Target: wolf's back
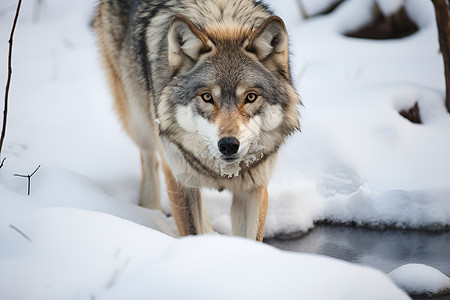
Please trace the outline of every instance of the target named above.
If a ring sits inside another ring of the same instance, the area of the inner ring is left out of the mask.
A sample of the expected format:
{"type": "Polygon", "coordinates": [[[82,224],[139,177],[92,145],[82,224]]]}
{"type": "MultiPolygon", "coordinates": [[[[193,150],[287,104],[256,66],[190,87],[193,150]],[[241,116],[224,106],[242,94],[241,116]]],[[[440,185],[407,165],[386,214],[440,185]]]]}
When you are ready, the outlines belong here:
{"type": "Polygon", "coordinates": [[[133,0],[100,0],[100,1],[95,12],[93,23],[93,27],[99,39],[99,44],[109,50],[109,54],[116,60],[118,59],[120,50],[126,34],[128,21],[132,5],[133,0]]]}

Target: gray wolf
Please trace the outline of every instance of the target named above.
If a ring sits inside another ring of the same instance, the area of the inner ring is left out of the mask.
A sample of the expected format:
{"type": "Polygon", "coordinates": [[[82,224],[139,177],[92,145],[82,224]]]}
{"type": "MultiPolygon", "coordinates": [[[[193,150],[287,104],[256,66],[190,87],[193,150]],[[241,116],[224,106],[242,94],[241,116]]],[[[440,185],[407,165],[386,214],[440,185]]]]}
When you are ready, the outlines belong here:
{"type": "Polygon", "coordinates": [[[227,189],[233,194],[231,210],[232,234],[262,241],[268,204],[267,186],[281,146],[288,136],[300,128],[298,107],[301,102],[291,80],[287,32],[283,21],[261,2],[254,0],[100,0],[95,13],[93,25],[103,63],[115,102],[115,107],[126,131],[140,148],[143,174],[139,204],[150,209],[161,209],[158,165],[162,165],[172,212],[180,235],[200,234],[212,231],[201,197],[201,186],[220,190],[227,189]]]}

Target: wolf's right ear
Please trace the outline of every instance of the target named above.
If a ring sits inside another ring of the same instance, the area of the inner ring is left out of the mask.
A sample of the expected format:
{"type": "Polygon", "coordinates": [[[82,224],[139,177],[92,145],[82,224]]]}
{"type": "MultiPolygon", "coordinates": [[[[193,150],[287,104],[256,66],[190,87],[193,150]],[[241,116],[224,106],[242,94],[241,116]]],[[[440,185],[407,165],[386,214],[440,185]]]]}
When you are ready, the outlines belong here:
{"type": "Polygon", "coordinates": [[[201,54],[211,51],[213,44],[201,30],[192,23],[192,21],[185,16],[181,15],[175,16],[170,25],[168,35],[168,59],[170,67],[179,68],[188,63],[191,63],[198,60],[201,54]]]}

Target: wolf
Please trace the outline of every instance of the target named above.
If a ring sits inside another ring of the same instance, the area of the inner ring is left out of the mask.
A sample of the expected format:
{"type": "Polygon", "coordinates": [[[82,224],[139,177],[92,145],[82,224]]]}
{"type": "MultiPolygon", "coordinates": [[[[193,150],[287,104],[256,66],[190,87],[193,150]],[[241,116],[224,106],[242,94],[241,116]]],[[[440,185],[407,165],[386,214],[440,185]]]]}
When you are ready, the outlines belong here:
{"type": "Polygon", "coordinates": [[[289,135],[300,129],[299,108],[301,101],[291,81],[287,31],[281,17],[275,16],[264,2],[250,0],[100,0],[95,12],[93,24],[103,65],[115,100],[115,107],[124,128],[140,149],[143,172],[140,195],[140,205],[152,209],[161,209],[160,199],[159,164],[162,166],[172,213],[180,236],[200,234],[213,231],[202,201],[201,188],[205,187],[220,190],[227,189],[232,193],[231,218],[233,235],[262,241],[268,205],[268,184],[277,159],[278,151],[289,135]]]}

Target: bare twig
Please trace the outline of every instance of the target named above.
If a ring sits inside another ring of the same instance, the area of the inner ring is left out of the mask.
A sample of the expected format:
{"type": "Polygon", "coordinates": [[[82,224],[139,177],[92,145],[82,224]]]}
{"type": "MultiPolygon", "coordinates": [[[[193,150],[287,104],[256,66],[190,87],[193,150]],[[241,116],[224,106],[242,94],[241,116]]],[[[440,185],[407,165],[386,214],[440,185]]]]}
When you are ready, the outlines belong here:
{"type": "Polygon", "coordinates": [[[44,0],[36,0],[34,1],[33,10],[33,22],[39,22],[40,16],[40,12],[44,4],[44,0]]]}
{"type": "Polygon", "coordinates": [[[31,238],[21,230],[19,228],[12,224],[10,224],[9,227],[14,230],[26,239],[27,241],[32,242],[31,238]]]}
{"type": "Polygon", "coordinates": [[[302,16],[302,18],[306,20],[309,17],[307,13],[303,4],[303,0],[297,0],[297,3],[300,10],[300,12],[302,16]]]}
{"type": "Polygon", "coordinates": [[[4,166],[4,162],[6,159],[7,158],[3,158],[0,164],[0,169],[4,166]]]}
{"type": "MultiPolygon", "coordinates": [[[[104,288],[109,289],[111,288],[116,284],[120,277],[125,271],[129,265],[131,259],[132,258],[128,257],[123,261],[123,263],[116,268],[113,273],[111,277],[104,288]]],[[[118,248],[116,250],[115,257],[114,257],[117,261],[119,258],[120,252],[121,250],[122,249],[118,248]]]]}
{"type": "Polygon", "coordinates": [[[31,181],[31,177],[38,171],[41,166],[40,164],[32,173],[28,175],[14,174],[14,176],[19,177],[27,178],[28,182],[28,195],[30,195],[30,189],[31,181]]]}
{"type": "Polygon", "coordinates": [[[9,44],[8,67],[8,75],[5,93],[4,105],[2,130],[0,140],[0,156],[1,154],[2,148],[6,132],[7,115],[8,109],[8,98],[12,72],[12,54],[13,38],[19,14],[22,1],[23,0],[19,0],[18,3],[16,12],[13,23],[9,40],[9,44]]]}

